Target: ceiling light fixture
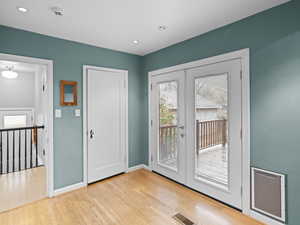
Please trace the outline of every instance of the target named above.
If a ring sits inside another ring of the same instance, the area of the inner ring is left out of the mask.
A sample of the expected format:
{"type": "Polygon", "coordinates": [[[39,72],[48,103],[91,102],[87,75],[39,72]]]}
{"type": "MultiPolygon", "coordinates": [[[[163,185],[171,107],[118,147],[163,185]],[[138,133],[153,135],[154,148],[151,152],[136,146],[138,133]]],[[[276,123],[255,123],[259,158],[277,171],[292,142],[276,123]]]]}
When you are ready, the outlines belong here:
{"type": "Polygon", "coordinates": [[[165,31],[167,28],[168,27],[164,25],[160,25],[158,28],[159,31],[165,31]]]}
{"type": "Polygon", "coordinates": [[[17,7],[17,10],[20,12],[24,13],[28,11],[26,8],[22,7],[17,7]]]}
{"type": "Polygon", "coordinates": [[[55,7],[51,7],[50,10],[55,14],[53,15],[59,16],[63,16],[63,9],[59,7],[53,6],[55,7]]]}
{"type": "Polygon", "coordinates": [[[134,40],[133,43],[135,44],[139,44],[139,41],[138,40],[134,40]]]}
{"type": "Polygon", "coordinates": [[[13,72],[13,67],[11,66],[10,68],[8,65],[7,70],[2,71],[1,76],[2,74],[2,77],[9,79],[16,79],[18,77],[18,73],[14,71],[13,72]]]}

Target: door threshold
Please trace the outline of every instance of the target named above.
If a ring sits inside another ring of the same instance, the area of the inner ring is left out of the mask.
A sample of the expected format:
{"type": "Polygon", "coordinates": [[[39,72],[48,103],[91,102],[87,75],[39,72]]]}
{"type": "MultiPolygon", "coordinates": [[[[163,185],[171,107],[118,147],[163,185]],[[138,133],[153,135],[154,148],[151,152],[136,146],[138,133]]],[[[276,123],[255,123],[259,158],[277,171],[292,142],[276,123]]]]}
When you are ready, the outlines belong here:
{"type": "Polygon", "coordinates": [[[125,172],[122,172],[117,174],[101,179],[87,184],[90,185],[100,182],[104,181],[111,178],[116,177],[120,175],[125,174],[125,172]]]}
{"type": "Polygon", "coordinates": [[[227,203],[217,199],[211,196],[199,191],[188,186],[184,184],[180,183],[175,180],[172,179],[157,172],[153,170],[152,171],[152,172],[167,179],[172,181],[182,186],[186,187],[186,188],[196,192],[207,197],[225,205],[237,211],[242,212],[242,209],[237,208],[227,203]]]}

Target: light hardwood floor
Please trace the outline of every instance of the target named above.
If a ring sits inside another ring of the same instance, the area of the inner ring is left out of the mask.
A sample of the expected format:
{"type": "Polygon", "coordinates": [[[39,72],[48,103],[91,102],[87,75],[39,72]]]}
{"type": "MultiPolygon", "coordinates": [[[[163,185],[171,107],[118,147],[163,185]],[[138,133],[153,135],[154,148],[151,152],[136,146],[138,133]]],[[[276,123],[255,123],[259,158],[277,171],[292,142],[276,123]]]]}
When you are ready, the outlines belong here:
{"type": "Polygon", "coordinates": [[[198,225],[260,225],[262,224],[246,216],[241,213],[222,204],[149,171],[142,169],[134,172],[121,175],[90,185],[86,188],[84,188],[50,199],[46,199],[6,212],[0,214],[0,224],[3,225],[158,225],[179,224],[171,217],[176,213],[180,212],[198,225]]]}
{"type": "Polygon", "coordinates": [[[38,200],[42,199],[46,197],[46,170],[44,166],[26,170],[7,174],[0,175],[0,212],[7,210],[38,200]]]}

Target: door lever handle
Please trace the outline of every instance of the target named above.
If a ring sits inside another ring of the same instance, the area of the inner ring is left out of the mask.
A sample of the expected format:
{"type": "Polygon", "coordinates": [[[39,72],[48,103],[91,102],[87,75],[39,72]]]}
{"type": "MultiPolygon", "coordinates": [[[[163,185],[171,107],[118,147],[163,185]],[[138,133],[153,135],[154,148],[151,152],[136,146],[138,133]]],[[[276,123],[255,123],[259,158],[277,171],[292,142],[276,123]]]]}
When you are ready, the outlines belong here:
{"type": "Polygon", "coordinates": [[[90,133],[90,139],[94,139],[93,138],[95,134],[94,132],[91,128],[90,133]]]}
{"type": "Polygon", "coordinates": [[[184,125],[180,126],[177,127],[180,129],[184,129],[184,125]]]}

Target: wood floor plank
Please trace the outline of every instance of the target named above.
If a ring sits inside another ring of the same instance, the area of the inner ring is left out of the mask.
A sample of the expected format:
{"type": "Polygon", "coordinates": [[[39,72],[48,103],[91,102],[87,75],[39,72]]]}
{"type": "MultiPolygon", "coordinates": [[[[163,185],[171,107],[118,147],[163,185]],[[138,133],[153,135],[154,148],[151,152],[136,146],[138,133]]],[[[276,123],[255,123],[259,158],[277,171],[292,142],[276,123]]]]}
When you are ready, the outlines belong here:
{"type": "Polygon", "coordinates": [[[225,205],[156,174],[143,169],[132,172],[95,183],[84,188],[49,199],[44,199],[7,212],[0,213],[0,224],[3,225],[169,225],[178,225],[178,222],[172,218],[176,213],[180,213],[198,225],[262,225],[262,224],[225,205]]]}

